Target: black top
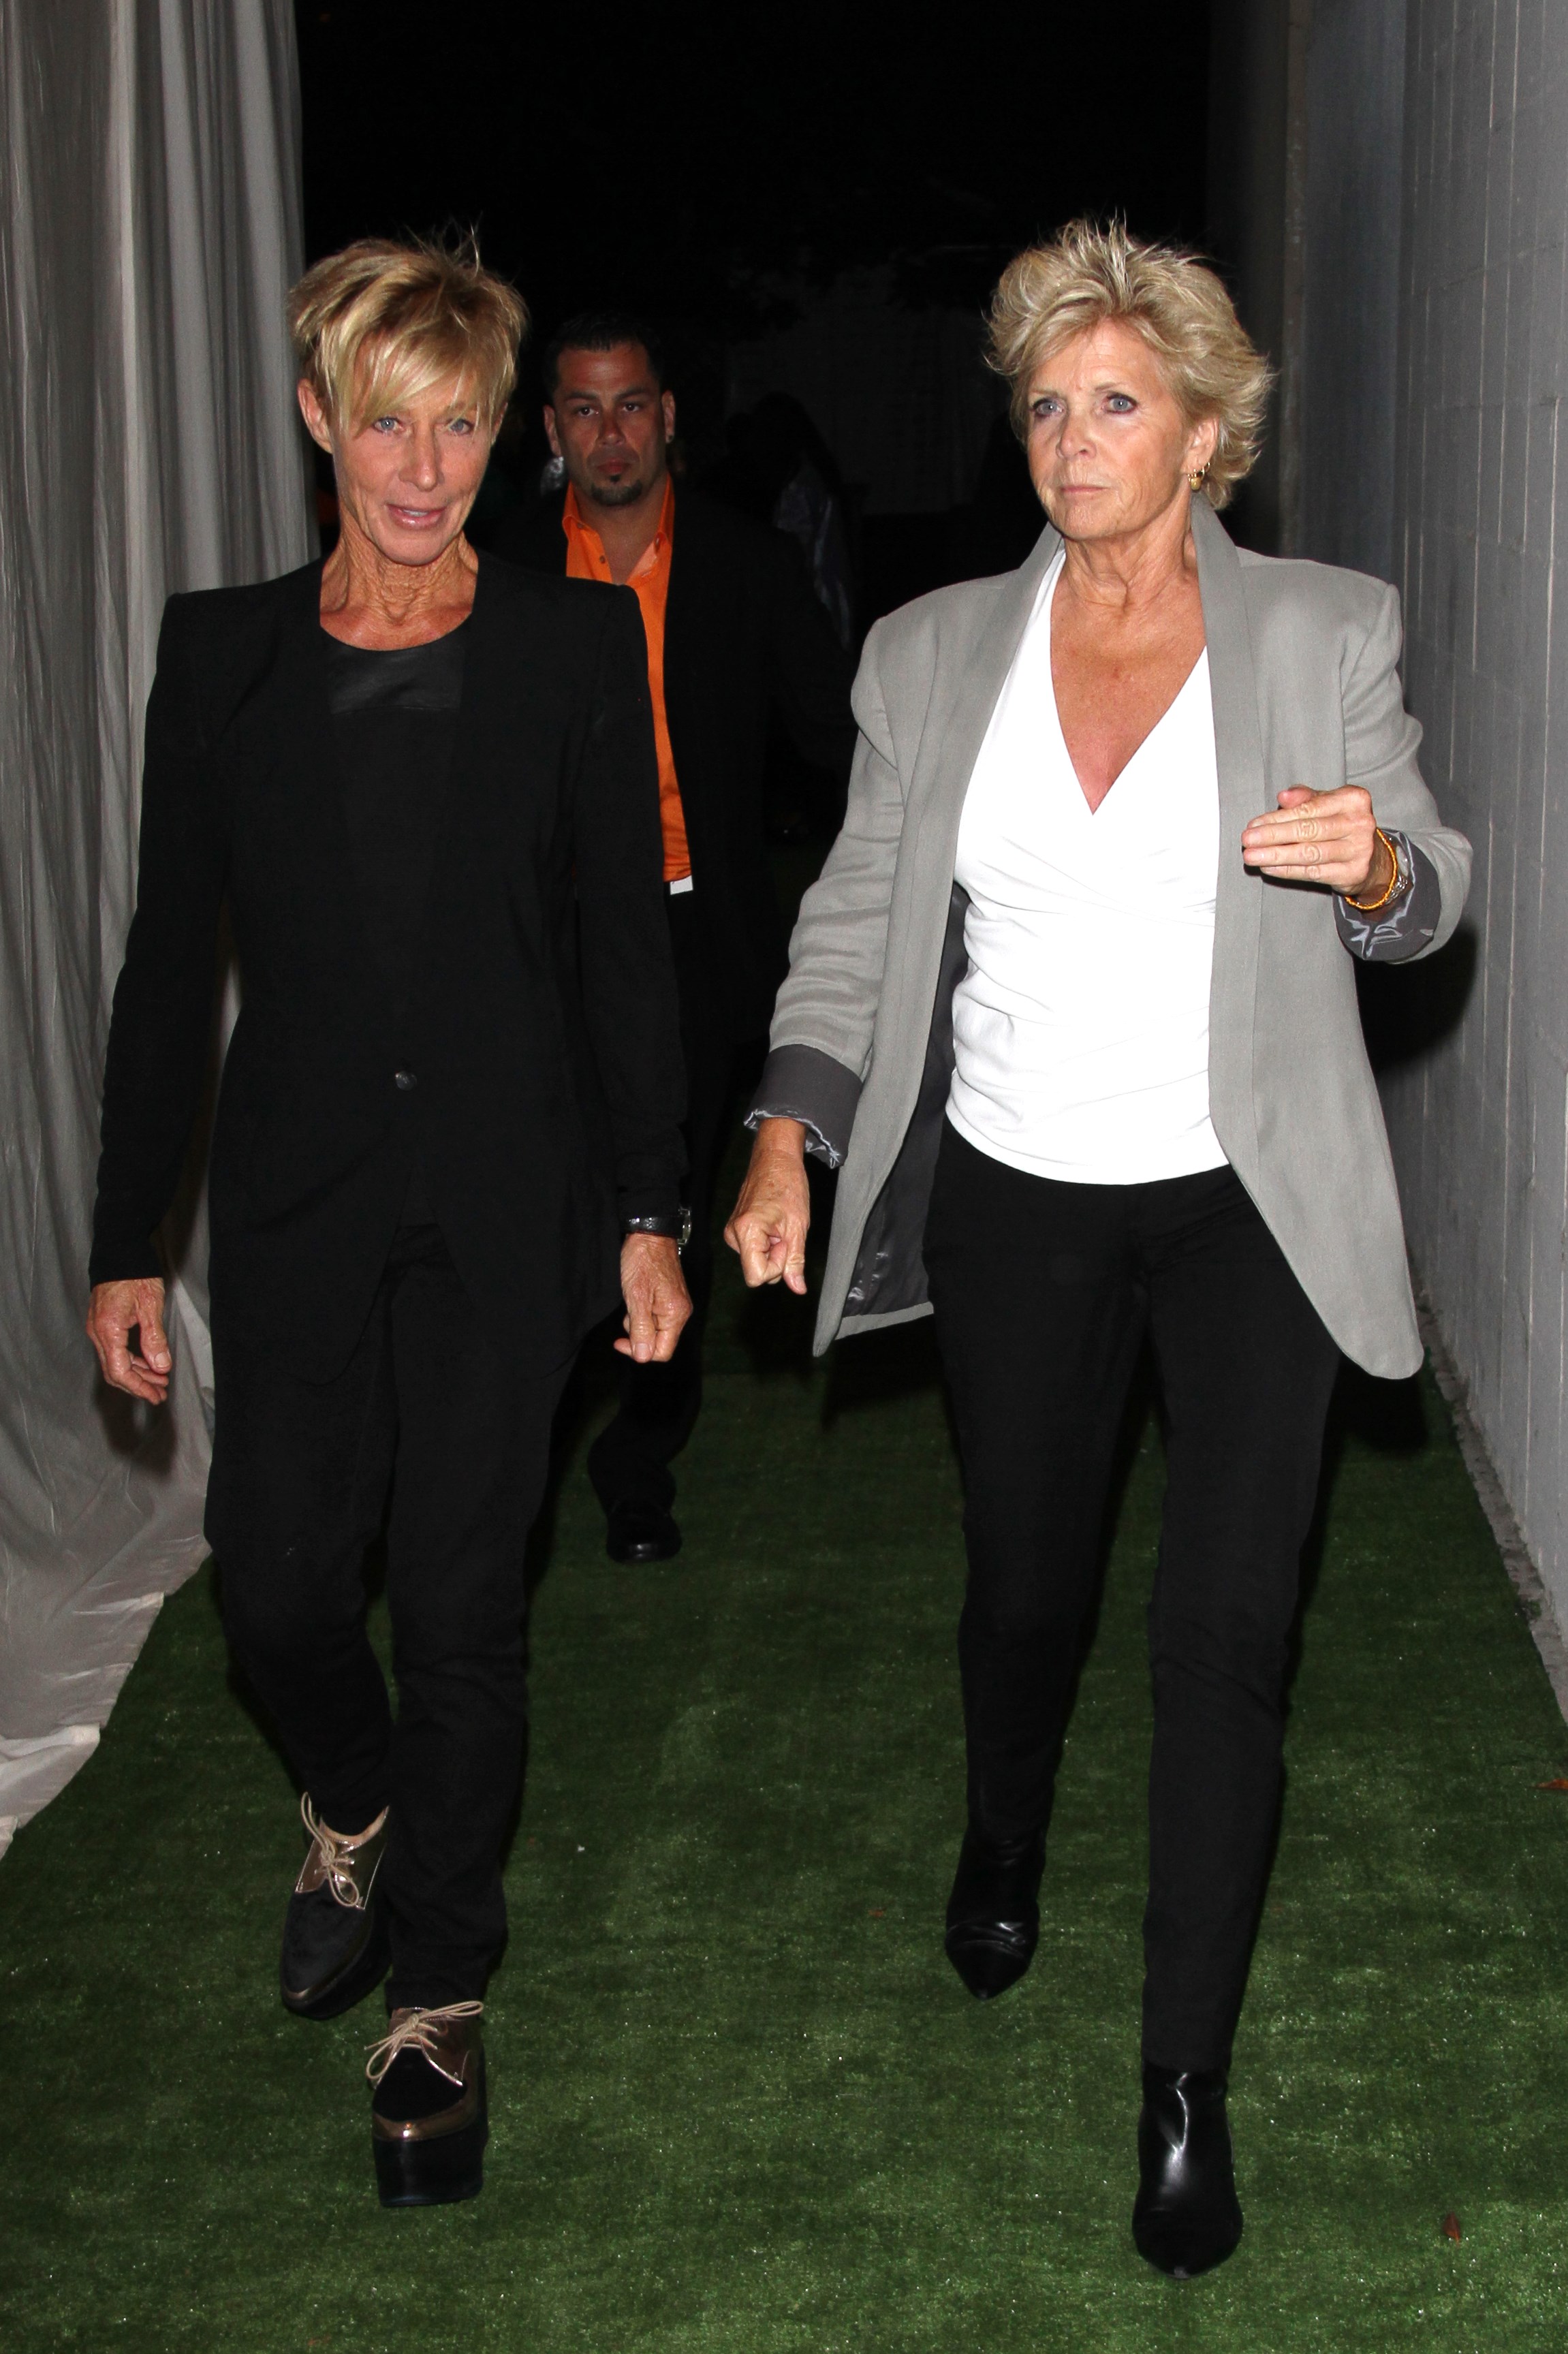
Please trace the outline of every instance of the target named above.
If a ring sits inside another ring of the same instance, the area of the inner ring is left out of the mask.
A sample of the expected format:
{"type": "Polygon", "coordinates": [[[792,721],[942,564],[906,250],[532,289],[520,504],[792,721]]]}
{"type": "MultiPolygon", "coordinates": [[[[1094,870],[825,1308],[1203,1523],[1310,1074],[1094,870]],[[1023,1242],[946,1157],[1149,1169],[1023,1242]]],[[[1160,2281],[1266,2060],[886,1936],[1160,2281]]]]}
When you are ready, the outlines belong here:
{"type": "MultiPolygon", "coordinates": [[[[768,726],[777,718],[803,757],[847,779],[857,735],[849,700],[853,665],[833,633],[794,541],[680,484],[676,485],[663,657],[665,709],[692,863],[691,919],[714,1008],[737,1040],[766,1029],[787,960],[763,819],[768,726]]],[[[543,572],[563,575],[567,558],[560,497],[496,530],[497,552],[543,572]]]]}
{"type": "Polygon", "coordinates": [[[159,1273],[155,1232],[175,1193],[208,1062],[219,907],[228,902],[243,1002],[226,1060],[210,1158],[211,1291],[215,1336],[256,1352],[282,1348],[308,1380],[334,1373],[359,1337],[420,1154],[431,1205],[464,1286],[517,1364],[541,1373],[561,1363],[617,1297],[621,1218],[676,1214],[683,1156],[681,1047],[662,863],[655,752],[640,613],[632,592],[541,578],[484,555],[464,631],[413,655],[340,653],[320,627],[320,564],[267,584],[175,597],[166,609],[148,716],[137,904],[110,1024],[91,1280],[159,1273]],[[446,731],[446,756],[351,779],[343,748],[376,713],[334,710],[340,676],[379,681],[463,662],[460,710],[397,712],[397,736],[426,721],[446,731]],[[369,839],[397,800],[397,857],[369,839]],[[405,992],[409,1039],[397,1032],[387,960],[405,992]]]}
{"type": "Polygon", "coordinates": [[[387,985],[399,1051],[411,1061],[413,1043],[408,1034],[413,962],[423,928],[431,866],[461,699],[466,625],[420,647],[387,651],[362,649],[328,637],[327,694],[349,845],[368,943],[387,985]]]}
{"type": "MultiPolygon", "coordinates": [[[[417,1061],[413,1001],[433,860],[461,700],[466,624],[432,642],[402,650],[363,649],[324,633],[327,652],[327,686],[348,843],[368,945],[387,989],[389,1019],[399,1066],[410,1069],[417,1061]]],[[[402,1218],[415,1224],[431,1214],[418,1151],[402,1218]]]]}

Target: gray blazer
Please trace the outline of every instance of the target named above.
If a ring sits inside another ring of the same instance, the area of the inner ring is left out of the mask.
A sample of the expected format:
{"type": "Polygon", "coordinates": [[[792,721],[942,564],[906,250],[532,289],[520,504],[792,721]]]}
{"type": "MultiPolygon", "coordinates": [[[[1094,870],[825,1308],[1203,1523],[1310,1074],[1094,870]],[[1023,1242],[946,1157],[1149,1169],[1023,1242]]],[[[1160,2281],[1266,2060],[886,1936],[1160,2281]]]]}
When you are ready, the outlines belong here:
{"type": "MultiPolygon", "coordinates": [[[[1404,710],[1397,671],[1402,631],[1396,591],[1360,574],[1240,552],[1201,498],[1192,517],[1213,700],[1222,837],[1211,996],[1210,1110],[1219,1141],[1336,1342],[1371,1373],[1403,1378],[1422,1362],[1393,1170],[1359,1018],[1351,954],[1427,955],[1453,933],[1468,887],[1470,844],[1441,823],[1415,762],[1422,730],[1404,710]],[[1353,925],[1335,895],[1313,885],[1280,885],[1245,870],[1238,843],[1245,824],[1293,782],[1328,790],[1350,781],[1368,788],[1381,825],[1407,838],[1426,916],[1379,949],[1375,926],[1353,925]]],[[[951,993],[964,971],[964,894],[953,881],[960,814],[972,769],[1059,535],[1049,527],[1020,571],[935,592],[880,621],[868,636],[853,698],[860,732],[844,827],[801,907],[771,1030],[771,1050],[749,1119],[784,1112],[807,1120],[815,1148],[842,1167],[814,1346],[930,1311],[920,1246],[953,1062],[951,993]]]]}

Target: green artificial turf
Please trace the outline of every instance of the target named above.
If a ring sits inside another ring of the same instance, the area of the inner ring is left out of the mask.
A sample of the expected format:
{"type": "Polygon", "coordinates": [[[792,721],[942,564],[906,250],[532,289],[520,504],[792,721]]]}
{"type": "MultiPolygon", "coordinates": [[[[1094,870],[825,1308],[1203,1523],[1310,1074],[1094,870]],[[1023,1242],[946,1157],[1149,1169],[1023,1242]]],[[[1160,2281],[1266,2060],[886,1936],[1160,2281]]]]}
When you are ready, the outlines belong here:
{"type": "Polygon", "coordinates": [[[1150,2274],[1130,2247],[1148,1696],[1141,1640],[1161,1480],[1158,1431],[1147,1424],[1132,1455],[1102,1614],[1064,1768],[1038,1958],[1022,1986],[991,2008],[972,2004],[942,1957],[940,1920],[962,1812],[952,1633],[961,1579],[959,1484],[925,1328],[852,1343],[825,1373],[805,1358],[806,1310],[777,1295],[747,1302],[725,1277],[705,1414],[680,1473],[686,1549],[673,1566],[629,1572],[608,1562],[576,1441],[565,1469],[535,1620],[535,1731],[527,1794],[508,1872],[513,1938],[488,2008],[493,2125],[483,2199],[464,2209],[384,2214],[371,2187],[362,2058],[378,2008],[320,2027],[285,2018],[275,1997],[275,1935],[301,1848],[290,1781],[227,1678],[209,1572],[164,1609],[93,1761],[0,1866],[5,2105],[0,2345],[5,2354],[80,2349],[581,2354],[1180,2349],[1242,2354],[1414,2347],[1562,2354],[1568,2231],[1568,1802],[1535,1786],[1568,1770],[1568,1740],[1432,1388],[1347,1384],[1290,1729],[1286,1823],[1236,2059],[1233,2105],[1247,2237],[1227,2268],[1185,2287],[1150,2274]]]}

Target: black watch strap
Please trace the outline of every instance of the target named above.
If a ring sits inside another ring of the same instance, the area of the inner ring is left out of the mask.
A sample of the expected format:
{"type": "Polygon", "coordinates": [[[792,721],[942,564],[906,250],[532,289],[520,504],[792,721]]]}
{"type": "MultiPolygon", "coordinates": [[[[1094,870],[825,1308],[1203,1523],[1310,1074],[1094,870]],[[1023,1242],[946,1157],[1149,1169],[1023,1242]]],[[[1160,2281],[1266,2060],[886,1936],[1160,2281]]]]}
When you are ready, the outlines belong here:
{"type": "Polygon", "coordinates": [[[673,1238],[680,1250],[683,1250],[690,1241],[693,1221],[690,1206],[683,1205],[676,1218],[651,1214],[622,1218],[622,1235],[645,1234],[673,1238]]]}

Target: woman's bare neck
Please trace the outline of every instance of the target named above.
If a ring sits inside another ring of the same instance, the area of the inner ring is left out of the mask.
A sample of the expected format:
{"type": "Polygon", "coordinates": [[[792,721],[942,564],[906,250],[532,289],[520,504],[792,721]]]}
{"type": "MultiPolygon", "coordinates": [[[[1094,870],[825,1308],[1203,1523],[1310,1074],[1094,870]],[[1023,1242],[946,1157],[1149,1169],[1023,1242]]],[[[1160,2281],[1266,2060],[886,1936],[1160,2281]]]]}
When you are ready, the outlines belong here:
{"type": "Polygon", "coordinates": [[[365,532],[345,514],[338,543],[323,569],[320,607],[322,626],[343,642],[368,649],[389,650],[430,642],[461,625],[471,610],[477,577],[477,557],[461,533],[428,565],[405,565],[387,559],[365,532]]]}
{"type": "Polygon", "coordinates": [[[1065,540],[1064,570],[1057,599],[1100,610],[1107,616],[1134,620],[1175,593],[1188,593],[1196,587],[1197,567],[1189,511],[1184,504],[1171,509],[1137,532],[1099,540],[1065,540]]]}

